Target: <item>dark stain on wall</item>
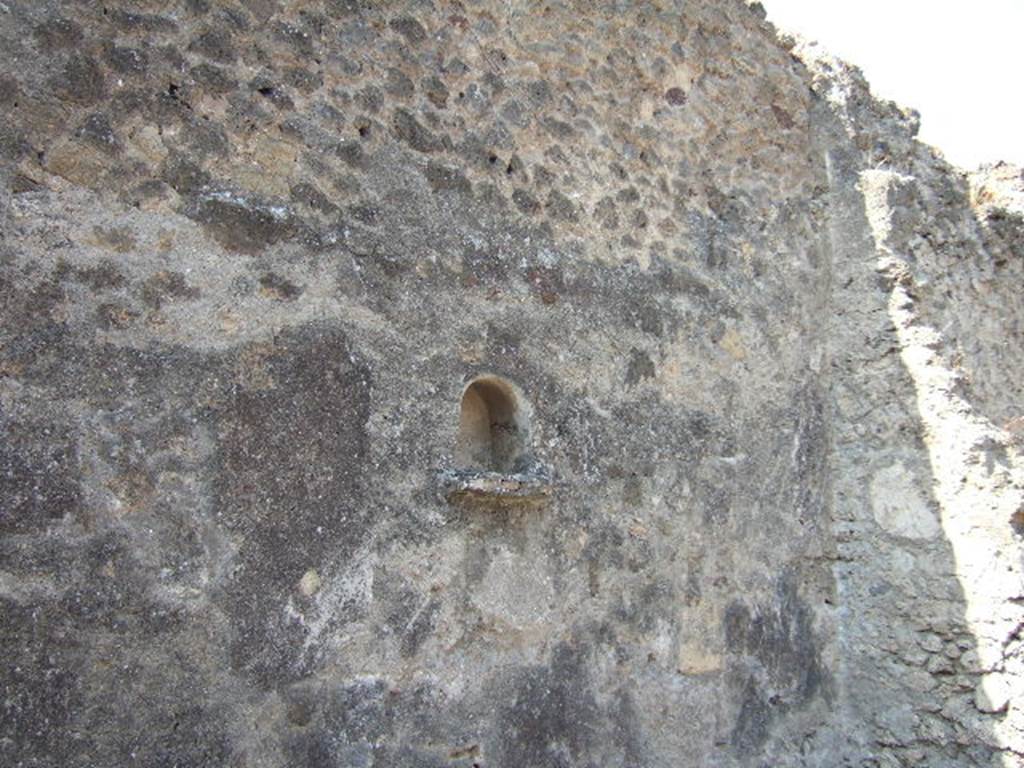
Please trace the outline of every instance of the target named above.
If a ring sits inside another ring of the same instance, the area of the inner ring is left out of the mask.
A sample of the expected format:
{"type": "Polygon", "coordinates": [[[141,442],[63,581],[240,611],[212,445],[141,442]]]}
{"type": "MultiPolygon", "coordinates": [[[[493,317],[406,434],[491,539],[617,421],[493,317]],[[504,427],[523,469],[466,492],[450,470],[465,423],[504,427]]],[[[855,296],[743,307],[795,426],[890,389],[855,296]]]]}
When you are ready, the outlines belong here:
{"type": "Polygon", "coordinates": [[[813,628],[811,612],[798,593],[799,582],[794,573],[786,573],[778,579],[774,599],[769,603],[759,603],[752,606],[741,600],[734,601],[727,607],[723,621],[726,645],[731,656],[731,672],[741,680],[741,705],[731,736],[731,745],[745,753],[762,746],[767,738],[773,722],[790,710],[805,707],[818,695],[831,699],[830,679],[822,664],[813,628]]]}
{"type": "Polygon", "coordinates": [[[234,663],[237,669],[271,686],[305,674],[302,644],[304,629],[283,619],[285,605],[301,577],[326,552],[352,552],[364,539],[373,513],[357,502],[364,474],[371,381],[368,369],[356,360],[344,332],[327,327],[313,326],[280,335],[262,356],[240,363],[247,376],[259,375],[249,387],[237,381],[229,385],[223,410],[218,413],[218,474],[214,482],[216,511],[230,535],[242,537],[233,576],[223,588],[224,606],[235,624],[234,663]]]}

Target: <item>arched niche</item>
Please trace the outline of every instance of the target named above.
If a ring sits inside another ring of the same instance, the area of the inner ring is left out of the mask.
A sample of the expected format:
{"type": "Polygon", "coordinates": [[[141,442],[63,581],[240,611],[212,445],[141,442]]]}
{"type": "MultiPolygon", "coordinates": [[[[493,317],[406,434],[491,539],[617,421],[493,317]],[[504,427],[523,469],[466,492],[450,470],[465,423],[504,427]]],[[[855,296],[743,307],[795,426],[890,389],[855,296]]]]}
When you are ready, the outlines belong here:
{"type": "Polygon", "coordinates": [[[473,379],[463,390],[460,411],[460,419],[455,451],[455,462],[460,468],[503,473],[520,472],[526,464],[530,446],[529,415],[525,402],[515,386],[500,377],[487,375],[473,379]]]}

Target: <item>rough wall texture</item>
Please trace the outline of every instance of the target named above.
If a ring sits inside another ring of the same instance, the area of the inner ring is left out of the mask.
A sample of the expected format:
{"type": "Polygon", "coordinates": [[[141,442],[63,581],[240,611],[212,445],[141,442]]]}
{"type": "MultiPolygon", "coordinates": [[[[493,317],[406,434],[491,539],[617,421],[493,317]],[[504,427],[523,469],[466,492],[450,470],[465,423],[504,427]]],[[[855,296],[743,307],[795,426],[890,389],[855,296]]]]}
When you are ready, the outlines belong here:
{"type": "Polygon", "coordinates": [[[833,317],[830,330],[833,451],[831,465],[839,594],[843,698],[858,734],[884,765],[1021,765],[1024,760],[1024,619],[1021,542],[1024,501],[1020,372],[1024,370],[1024,293],[1024,174],[1003,165],[966,178],[914,141],[916,117],[872,100],[859,74],[808,49],[803,52],[814,73],[813,82],[836,120],[824,151],[830,177],[829,231],[832,242],[833,317]]]}
{"type": "Polygon", "coordinates": [[[16,766],[725,766],[1014,765],[1024,751],[1022,684],[1020,373],[1024,359],[1020,174],[1004,167],[970,182],[913,141],[913,117],[873,101],[855,71],[794,51],[745,3],[305,2],[7,2],[0,5],[1,174],[0,327],[0,763],[16,766]],[[451,470],[464,383],[485,372],[516,383],[531,409],[531,462],[556,478],[546,503],[515,509],[448,504],[438,477],[451,470]]]}

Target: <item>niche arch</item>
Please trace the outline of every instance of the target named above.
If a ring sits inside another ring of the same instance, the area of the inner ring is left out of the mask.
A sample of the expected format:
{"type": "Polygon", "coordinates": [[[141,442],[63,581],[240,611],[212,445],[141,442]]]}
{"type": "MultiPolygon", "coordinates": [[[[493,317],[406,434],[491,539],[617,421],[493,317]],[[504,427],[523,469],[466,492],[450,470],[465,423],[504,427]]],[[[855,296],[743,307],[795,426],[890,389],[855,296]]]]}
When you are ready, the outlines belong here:
{"type": "Polygon", "coordinates": [[[455,463],[461,469],[507,474],[525,471],[528,466],[531,454],[530,409],[522,394],[514,384],[496,375],[482,375],[471,380],[463,389],[455,451],[455,463]]]}

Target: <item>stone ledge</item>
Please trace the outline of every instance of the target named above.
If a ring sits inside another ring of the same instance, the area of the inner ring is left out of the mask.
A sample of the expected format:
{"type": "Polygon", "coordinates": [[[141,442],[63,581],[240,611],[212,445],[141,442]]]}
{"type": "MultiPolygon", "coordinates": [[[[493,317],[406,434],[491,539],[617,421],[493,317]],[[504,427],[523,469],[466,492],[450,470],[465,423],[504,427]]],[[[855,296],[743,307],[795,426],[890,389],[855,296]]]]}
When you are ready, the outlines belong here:
{"type": "Polygon", "coordinates": [[[552,494],[555,484],[549,473],[540,467],[523,472],[510,473],[476,470],[443,470],[437,475],[441,491],[448,503],[482,507],[536,507],[546,502],[552,494]]]}

